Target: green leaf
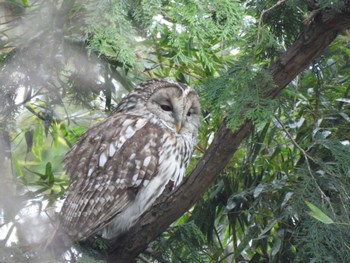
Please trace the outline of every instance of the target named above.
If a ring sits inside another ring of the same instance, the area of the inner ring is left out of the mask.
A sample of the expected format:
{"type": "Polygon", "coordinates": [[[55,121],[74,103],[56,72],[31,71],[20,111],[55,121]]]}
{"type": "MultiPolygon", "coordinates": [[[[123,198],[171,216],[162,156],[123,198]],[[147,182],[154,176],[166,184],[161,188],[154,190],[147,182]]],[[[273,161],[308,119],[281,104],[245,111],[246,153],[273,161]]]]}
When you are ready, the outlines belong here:
{"type": "Polygon", "coordinates": [[[43,128],[41,124],[38,124],[36,128],[34,129],[33,140],[32,153],[33,151],[34,156],[40,160],[41,160],[42,156],[41,153],[42,147],[44,143],[43,132],[43,128]]]}
{"type": "Polygon", "coordinates": [[[14,155],[12,155],[13,160],[13,164],[17,175],[23,178],[22,180],[24,180],[23,173],[19,164],[17,157],[14,155]]]}
{"type": "Polygon", "coordinates": [[[29,1],[27,0],[22,0],[22,5],[25,7],[29,7],[29,1]]]}
{"type": "Polygon", "coordinates": [[[277,239],[275,243],[274,243],[272,248],[271,249],[271,255],[273,256],[277,255],[277,254],[281,248],[281,243],[282,245],[281,239],[277,239]]]}
{"type": "Polygon", "coordinates": [[[306,204],[311,210],[308,214],[313,217],[319,221],[320,221],[325,224],[332,224],[335,222],[332,219],[325,214],[317,207],[313,204],[307,201],[305,201],[306,204]]]}
{"type": "Polygon", "coordinates": [[[55,178],[52,170],[52,166],[51,162],[48,162],[46,165],[45,171],[45,175],[47,176],[50,187],[51,186],[54,184],[55,178]]]}
{"type": "Polygon", "coordinates": [[[55,121],[54,120],[51,124],[52,130],[52,134],[53,144],[56,149],[57,149],[58,145],[58,133],[59,135],[58,130],[59,130],[58,126],[58,123],[55,121]]]}
{"type": "Polygon", "coordinates": [[[41,180],[46,180],[47,179],[47,175],[45,174],[41,174],[43,173],[36,172],[26,167],[23,168],[28,171],[29,171],[29,172],[39,176],[41,180]]]}

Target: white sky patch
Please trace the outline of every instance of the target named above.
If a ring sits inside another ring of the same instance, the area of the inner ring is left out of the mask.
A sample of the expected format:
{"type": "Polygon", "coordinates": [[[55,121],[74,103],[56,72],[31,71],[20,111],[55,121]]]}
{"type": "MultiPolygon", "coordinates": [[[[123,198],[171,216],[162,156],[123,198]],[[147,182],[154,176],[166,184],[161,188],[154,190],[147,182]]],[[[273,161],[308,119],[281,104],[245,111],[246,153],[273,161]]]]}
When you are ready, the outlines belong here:
{"type": "Polygon", "coordinates": [[[17,94],[15,99],[15,103],[18,104],[22,103],[24,99],[25,90],[24,87],[19,87],[17,90],[17,94]]]}
{"type": "Polygon", "coordinates": [[[254,16],[245,15],[244,17],[243,15],[243,20],[245,23],[252,24],[256,23],[256,18],[252,17],[254,16]]]}
{"type": "Polygon", "coordinates": [[[289,124],[289,127],[292,128],[300,128],[304,122],[305,120],[305,118],[301,117],[303,118],[298,119],[300,120],[295,120],[294,122],[289,124]]]}
{"type": "MultiPolygon", "coordinates": [[[[165,25],[169,28],[173,28],[174,24],[173,23],[168,21],[160,14],[157,15],[153,17],[153,21],[154,19],[153,26],[155,26],[157,22],[158,23],[165,25]]],[[[179,24],[177,24],[176,23],[175,28],[178,33],[185,31],[185,27],[179,24]]],[[[157,37],[161,37],[160,33],[158,33],[157,37]]]]}
{"type": "Polygon", "coordinates": [[[103,76],[99,75],[98,77],[98,81],[101,83],[105,83],[105,78],[103,76]]]}
{"type": "MultiPolygon", "coordinates": [[[[25,87],[23,86],[19,86],[19,88],[17,90],[17,94],[15,99],[15,103],[18,104],[22,103],[24,99],[25,91],[25,87]]],[[[15,82],[20,82],[19,79],[23,79],[27,76],[26,75],[20,72],[16,71],[12,73],[12,79],[13,77],[15,82]]]]}
{"type": "Polygon", "coordinates": [[[234,56],[235,55],[237,55],[240,51],[240,49],[239,48],[235,48],[231,50],[230,49],[230,54],[234,56]]]}
{"type": "Polygon", "coordinates": [[[340,142],[342,145],[349,145],[350,143],[348,140],[345,140],[340,142]]]}
{"type": "MultiPolygon", "coordinates": [[[[168,27],[172,27],[173,25],[174,24],[164,19],[164,17],[160,14],[159,14],[153,17],[154,22],[155,21],[168,26],[168,27]]],[[[152,24],[155,25],[155,22],[152,24]]]]}
{"type": "Polygon", "coordinates": [[[350,99],[346,98],[338,98],[340,99],[336,99],[336,101],[348,103],[350,103],[350,99]]]}
{"type": "Polygon", "coordinates": [[[120,91],[121,87],[122,88],[119,82],[117,81],[113,78],[111,81],[115,88],[115,89],[117,92],[120,91]]]}
{"type": "MultiPolygon", "coordinates": [[[[3,225],[0,229],[0,240],[4,240],[13,226],[13,223],[10,222],[10,223],[3,225]]],[[[14,228],[11,233],[5,245],[7,247],[11,246],[12,243],[17,243],[18,239],[17,238],[16,228],[14,228]]]]}
{"type": "Polygon", "coordinates": [[[136,36],[138,37],[135,37],[135,41],[137,42],[141,42],[145,40],[146,39],[140,36],[136,36]]]}

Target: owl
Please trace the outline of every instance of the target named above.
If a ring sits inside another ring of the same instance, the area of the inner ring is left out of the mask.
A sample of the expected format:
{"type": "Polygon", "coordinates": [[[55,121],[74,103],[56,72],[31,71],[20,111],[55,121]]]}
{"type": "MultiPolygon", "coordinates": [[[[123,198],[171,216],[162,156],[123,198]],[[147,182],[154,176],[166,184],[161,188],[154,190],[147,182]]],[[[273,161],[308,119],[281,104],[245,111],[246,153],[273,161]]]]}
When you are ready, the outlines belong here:
{"type": "Polygon", "coordinates": [[[70,184],[67,191],[67,196],[60,213],[60,229],[73,241],[84,240],[94,234],[98,234],[107,239],[112,239],[119,236],[135,224],[139,218],[155,201],[160,194],[167,188],[172,189],[181,183],[195,143],[199,124],[200,103],[198,95],[187,85],[164,79],[152,79],[137,86],[134,90],[124,97],[114,112],[102,122],[90,128],[77,142],[66,155],[63,162],[64,167],[70,178],[70,184]]]}

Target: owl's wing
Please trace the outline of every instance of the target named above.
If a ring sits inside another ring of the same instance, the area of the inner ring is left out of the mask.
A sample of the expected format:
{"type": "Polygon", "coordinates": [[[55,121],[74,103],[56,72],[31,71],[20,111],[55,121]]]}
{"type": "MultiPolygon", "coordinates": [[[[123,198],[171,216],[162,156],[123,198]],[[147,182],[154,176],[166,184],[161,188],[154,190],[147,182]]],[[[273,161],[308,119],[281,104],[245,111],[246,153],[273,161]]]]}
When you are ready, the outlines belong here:
{"type": "Polygon", "coordinates": [[[104,227],[129,203],[133,200],[140,186],[147,184],[152,177],[156,174],[164,131],[157,126],[138,116],[132,116],[118,113],[111,116],[85,133],[66,155],[63,163],[67,172],[71,178],[68,195],[61,211],[61,225],[66,233],[76,240],[82,240],[104,227]]]}

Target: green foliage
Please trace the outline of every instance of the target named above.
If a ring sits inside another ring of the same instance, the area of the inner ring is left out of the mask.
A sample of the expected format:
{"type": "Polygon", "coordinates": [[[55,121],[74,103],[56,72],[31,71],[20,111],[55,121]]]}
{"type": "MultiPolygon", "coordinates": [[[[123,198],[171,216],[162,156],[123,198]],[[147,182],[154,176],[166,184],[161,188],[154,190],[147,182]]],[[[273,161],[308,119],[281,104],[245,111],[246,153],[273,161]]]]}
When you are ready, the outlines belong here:
{"type": "Polygon", "coordinates": [[[205,84],[205,90],[203,90],[204,106],[212,112],[214,118],[226,115],[228,125],[232,128],[238,127],[246,119],[250,119],[256,124],[269,120],[275,110],[276,104],[273,100],[264,98],[269,90],[271,90],[274,86],[270,75],[263,64],[255,64],[245,56],[238,60],[224,75],[219,78],[212,80],[205,84]]]}
{"type": "Polygon", "coordinates": [[[332,8],[340,10],[340,9],[344,7],[344,1],[340,0],[331,1],[327,0],[319,0],[321,1],[317,1],[317,6],[318,4],[319,8],[332,8]]]}
{"type": "Polygon", "coordinates": [[[133,52],[134,48],[133,48],[135,40],[134,35],[135,34],[134,29],[131,23],[127,18],[127,12],[125,9],[125,5],[124,1],[101,1],[101,2],[88,3],[87,8],[91,11],[92,17],[89,17],[87,21],[89,25],[86,31],[87,35],[88,35],[89,47],[90,52],[97,52],[122,63],[124,67],[128,65],[133,65],[135,62],[135,58],[133,52]]]}
{"type": "Polygon", "coordinates": [[[203,262],[207,257],[205,253],[206,247],[205,239],[202,233],[197,226],[197,225],[192,222],[189,222],[169,228],[167,231],[157,242],[153,247],[154,251],[162,251],[162,257],[171,262],[187,261],[188,262],[203,262]]]}
{"type": "Polygon", "coordinates": [[[345,201],[348,196],[349,183],[338,178],[322,178],[323,176],[318,175],[313,178],[306,173],[300,183],[296,185],[294,202],[293,206],[299,211],[298,215],[298,219],[301,224],[294,233],[298,248],[299,253],[296,258],[297,262],[303,262],[305,257],[314,262],[346,262],[350,254],[347,248],[349,237],[346,230],[349,226],[348,212],[350,207],[345,201]],[[308,207],[313,207],[311,213],[309,209],[301,209],[301,199],[306,199],[311,200],[311,206],[308,203],[308,207]],[[304,210],[307,214],[303,214],[304,210]]]}
{"type": "MultiPolygon", "coordinates": [[[[206,71],[213,73],[221,60],[218,56],[222,51],[230,48],[236,37],[240,24],[240,19],[243,13],[238,1],[227,1],[223,0],[214,2],[206,1],[197,2],[179,1],[153,1],[134,1],[126,2],[122,1],[102,2],[86,5],[88,10],[96,10],[93,17],[87,19],[89,26],[87,30],[89,47],[90,51],[95,51],[119,62],[128,67],[135,64],[138,59],[147,69],[162,60],[162,67],[152,74],[167,76],[173,68],[178,71],[171,74],[177,75],[192,72],[184,72],[186,66],[193,70],[200,65],[206,71]],[[147,48],[150,39],[153,45],[146,49],[141,46],[145,45],[147,48]],[[169,64],[165,73],[163,67],[169,64]],[[135,53],[135,49],[139,51],[135,53]]],[[[204,75],[201,71],[195,73],[204,75]]]]}
{"type": "Polygon", "coordinates": [[[334,159],[334,164],[329,163],[326,164],[330,166],[335,166],[339,174],[343,174],[347,176],[350,176],[350,145],[348,144],[345,145],[338,140],[336,139],[324,139],[319,142],[322,146],[323,146],[330,151],[334,159]]]}
{"type": "MultiPolygon", "coordinates": [[[[197,2],[177,1],[171,3],[168,8],[169,12],[167,14],[170,19],[165,18],[171,25],[170,29],[165,25],[158,29],[160,33],[165,32],[167,34],[168,44],[175,48],[176,52],[172,58],[176,64],[193,64],[193,57],[189,51],[195,48],[199,60],[205,65],[202,65],[210,70],[214,69],[210,54],[206,49],[212,48],[214,44],[220,43],[222,41],[227,41],[230,43],[235,37],[237,30],[237,25],[241,16],[240,9],[238,2],[232,1],[207,1],[197,2]]],[[[159,32],[151,32],[154,34],[159,32]]]]}
{"type": "Polygon", "coordinates": [[[298,0],[291,0],[278,3],[277,1],[268,1],[251,1],[247,3],[247,13],[253,17],[254,17],[258,25],[258,30],[248,31],[247,38],[249,47],[255,49],[254,56],[255,56],[261,59],[271,60],[277,56],[293,43],[297,36],[295,33],[300,31],[303,24],[303,20],[309,15],[306,6],[306,1],[298,0]]]}
{"type": "MultiPolygon", "coordinates": [[[[13,19],[1,28],[0,51],[1,78],[0,91],[0,146],[5,148],[2,138],[10,137],[9,147],[0,158],[0,168],[9,163],[14,168],[1,174],[0,179],[14,186],[6,194],[5,202],[0,199],[0,229],[7,234],[2,241],[1,254],[20,262],[29,255],[32,262],[43,260],[33,247],[22,245],[27,243],[19,222],[32,202],[38,205],[40,214],[48,212],[64,194],[69,181],[62,169],[61,160],[68,149],[87,128],[110,112],[126,91],[145,78],[167,76],[190,84],[200,92],[205,118],[200,132],[198,145],[193,155],[192,168],[208,147],[215,132],[223,120],[234,130],[246,119],[253,120],[255,127],[249,138],[245,140],[222,174],[197,204],[153,243],[138,261],[203,262],[348,262],[349,252],[350,132],[350,42],[348,36],[342,35],[287,87],[277,100],[266,100],[266,95],[274,86],[267,66],[290,46],[304,27],[303,20],[310,15],[305,1],[252,1],[244,2],[223,0],[179,1],[49,1],[6,1],[13,19]],[[17,228],[17,244],[11,245],[8,240],[17,228]]],[[[89,256],[96,256],[94,248],[107,249],[105,242],[99,239],[86,250],[76,247],[84,256],[73,255],[73,260],[80,262],[95,262],[89,256]]],[[[341,8],[343,1],[317,1],[317,8],[341,8]]]]}

